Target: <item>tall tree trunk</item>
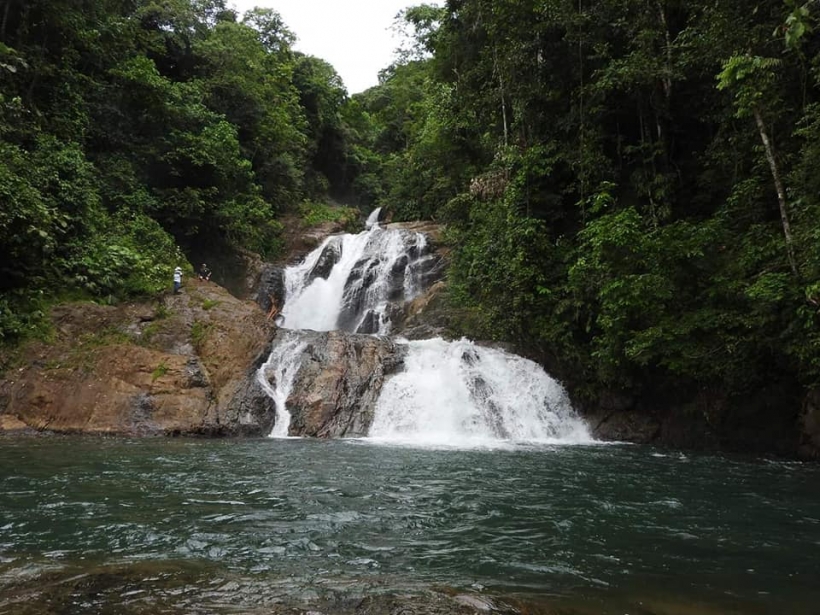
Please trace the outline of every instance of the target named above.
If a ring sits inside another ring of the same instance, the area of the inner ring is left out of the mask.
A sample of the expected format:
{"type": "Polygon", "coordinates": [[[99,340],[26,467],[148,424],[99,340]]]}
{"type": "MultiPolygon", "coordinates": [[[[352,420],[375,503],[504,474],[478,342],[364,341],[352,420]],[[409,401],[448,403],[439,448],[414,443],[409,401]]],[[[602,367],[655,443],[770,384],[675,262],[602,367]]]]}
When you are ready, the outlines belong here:
{"type": "Polygon", "coordinates": [[[2,23],[0,23],[0,41],[4,41],[10,8],[11,4],[11,0],[7,0],[4,9],[3,14],[2,23]]]}
{"type": "Polygon", "coordinates": [[[493,46],[493,69],[498,77],[498,90],[501,96],[501,119],[504,123],[504,147],[506,147],[509,140],[509,129],[507,126],[507,102],[504,96],[504,80],[501,76],[501,69],[498,65],[498,49],[493,46]]]}
{"type": "Polygon", "coordinates": [[[764,147],[765,153],[773,178],[777,194],[782,225],[786,242],[787,254],[791,268],[795,276],[798,276],[798,269],[797,269],[785,195],[785,190],[782,182],[772,146],[759,107],[755,106],[753,110],[755,119],[764,147]]]}
{"type": "Polygon", "coordinates": [[[504,146],[507,147],[508,145],[508,124],[506,106],[503,81],[499,73],[499,84],[501,96],[501,106],[503,123],[504,141],[504,146]]]}
{"type": "Polygon", "coordinates": [[[661,79],[661,87],[663,95],[663,101],[662,108],[656,111],[656,134],[663,155],[662,162],[664,173],[668,173],[671,162],[672,134],[671,128],[672,122],[672,106],[671,102],[673,90],[673,49],[666,8],[666,0],[655,0],[655,5],[659,22],[663,33],[664,70],[661,79]]]}
{"type": "MultiPolygon", "coordinates": [[[[583,37],[582,32],[579,32],[578,49],[579,75],[579,123],[580,175],[580,190],[582,213],[582,221],[586,223],[586,210],[585,206],[586,192],[585,144],[585,125],[584,74],[583,37]]],[[[580,21],[583,10],[583,5],[582,0],[578,0],[578,13],[580,21]]]]}
{"type": "Polygon", "coordinates": [[[495,72],[498,76],[501,108],[503,124],[504,146],[508,147],[508,124],[503,80],[500,68],[498,62],[497,50],[494,46],[493,53],[493,63],[495,72]]]}
{"type": "Polygon", "coordinates": [[[672,85],[672,44],[666,14],[663,5],[660,0],[656,0],[656,5],[661,23],[663,27],[665,39],[665,49],[666,63],[665,61],[666,74],[662,80],[665,98],[667,102],[667,106],[671,105],[672,85]]]}

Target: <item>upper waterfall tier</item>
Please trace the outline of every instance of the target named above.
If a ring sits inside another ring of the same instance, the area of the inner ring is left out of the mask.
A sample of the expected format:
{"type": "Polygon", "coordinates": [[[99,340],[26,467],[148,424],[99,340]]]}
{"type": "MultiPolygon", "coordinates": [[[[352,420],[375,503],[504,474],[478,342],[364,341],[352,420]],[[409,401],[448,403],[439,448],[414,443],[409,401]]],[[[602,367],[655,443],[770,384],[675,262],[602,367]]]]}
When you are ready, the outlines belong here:
{"type": "Polygon", "coordinates": [[[390,306],[401,304],[417,296],[440,271],[439,259],[431,252],[425,234],[405,231],[382,229],[374,220],[369,230],[355,235],[349,234],[330,236],[300,264],[285,271],[285,326],[290,329],[309,329],[319,331],[343,330],[349,332],[386,334],[390,332],[390,306]]]}

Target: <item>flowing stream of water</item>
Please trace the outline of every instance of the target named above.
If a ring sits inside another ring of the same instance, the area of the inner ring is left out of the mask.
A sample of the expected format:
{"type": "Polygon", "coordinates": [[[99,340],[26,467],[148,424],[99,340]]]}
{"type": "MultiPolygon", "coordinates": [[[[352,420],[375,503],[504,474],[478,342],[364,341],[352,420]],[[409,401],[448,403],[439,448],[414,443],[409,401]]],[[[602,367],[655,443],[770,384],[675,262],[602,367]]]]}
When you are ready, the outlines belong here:
{"type": "Polygon", "coordinates": [[[300,357],[305,345],[298,335],[287,335],[272,351],[268,359],[261,367],[257,375],[259,381],[265,391],[274,401],[277,418],[270,436],[280,438],[288,436],[288,429],[290,418],[286,403],[292,387],[299,365],[297,358],[300,357]],[[270,385],[270,381],[278,383],[275,387],[270,385]]]}
{"type": "Polygon", "coordinates": [[[421,444],[456,445],[486,444],[498,441],[558,443],[589,443],[590,439],[586,426],[575,414],[563,389],[535,363],[512,354],[493,349],[480,347],[466,340],[451,342],[434,339],[408,343],[409,348],[404,371],[387,382],[378,401],[370,436],[379,440],[421,444]]]}
{"type": "Polygon", "coordinates": [[[421,289],[420,273],[424,263],[432,257],[424,252],[427,246],[427,239],[423,234],[397,230],[384,230],[375,221],[369,229],[361,233],[330,236],[298,265],[286,268],[286,300],[283,311],[288,328],[326,331],[338,329],[354,332],[385,334],[390,332],[390,321],[386,311],[390,301],[398,302],[413,299],[421,289]]]}

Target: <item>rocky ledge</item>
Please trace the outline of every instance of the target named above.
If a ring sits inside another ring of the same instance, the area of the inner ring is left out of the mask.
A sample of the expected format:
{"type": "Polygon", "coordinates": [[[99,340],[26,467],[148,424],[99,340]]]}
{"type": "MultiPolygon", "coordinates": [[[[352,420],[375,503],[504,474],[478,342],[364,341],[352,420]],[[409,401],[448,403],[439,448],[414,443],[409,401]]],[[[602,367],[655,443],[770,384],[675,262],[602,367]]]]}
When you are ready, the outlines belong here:
{"type": "Polygon", "coordinates": [[[27,430],[128,435],[173,435],[244,436],[266,435],[272,429],[275,413],[273,404],[256,379],[256,371],[266,358],[275,330],[255,303],[236,299],[218,285],[189,279],[178,296],[169,294],[152,304],[105,306],[87,303],[66,304],[55,307],[51,315],[54,327],[53,340],[29,343],[6,363],[11,365],[0,382],[0,432],[27,430]]]}

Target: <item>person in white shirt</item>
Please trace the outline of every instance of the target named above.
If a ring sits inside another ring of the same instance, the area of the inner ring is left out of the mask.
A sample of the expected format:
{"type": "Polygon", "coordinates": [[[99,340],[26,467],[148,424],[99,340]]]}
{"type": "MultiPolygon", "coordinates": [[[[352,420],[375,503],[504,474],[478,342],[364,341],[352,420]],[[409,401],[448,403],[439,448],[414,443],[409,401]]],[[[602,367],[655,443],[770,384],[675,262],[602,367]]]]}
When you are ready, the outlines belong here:
{"type": "Polygon", "coordinates": [[[182,274],[182,270],[180,267],[176,267],[174,271],[173,280],[174,294],[178,294],[180,287],[181,289],[182,274]]]}

